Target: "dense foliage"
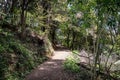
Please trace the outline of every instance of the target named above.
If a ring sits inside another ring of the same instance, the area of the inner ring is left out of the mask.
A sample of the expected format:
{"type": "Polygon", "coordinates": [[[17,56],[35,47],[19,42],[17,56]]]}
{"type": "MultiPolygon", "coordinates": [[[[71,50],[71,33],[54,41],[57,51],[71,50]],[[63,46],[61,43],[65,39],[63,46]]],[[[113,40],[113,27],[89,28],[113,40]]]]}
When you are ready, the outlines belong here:
{"type": "MultiPolygon", "coordinates": [[[[51,56],[53,52],[53,48],[52,47],[56,48],[58,45],[67,47],[68,48],[72,50],[79,50],[79,51],[84,49],[87,52],[92,54],[93,56],[93,63],[94,64],[90,65],[90,69],[93,73],[91,80],[97,80],[97,78],[101,76],[100,73],[105,72],[107,72],[108,76],[103,79],[108,80],[112,80],[113,78],[118,79],[120,79],[120,72],[118,69],[113,71],[112,73],[111,69],[113,64],[120,59],[120,5],[120,1],[118,0],[0,0],[0,79],[3,80],[16,80],[17,77],[23,78],[28,71],[29,71],[44,60],[44,56],[50,57],[51,56]],[[113,60],[109,61],[114,55],[115,57],[113,60]],[[103,61],[103,56],[105,56],[105,61],[103,61]]],[[[65,67],[73,69],[73,67],[69,67],[69,65],[74,66],[78,69],[78,67],[74,62],[67,60],[65,67]]]]}
{"type": "MultiPolygon", "coordinates": [[[[34,49],[32,51],[30,48],[26,48],[29,47],[31,46],[27,44],[25,43],[24,43],[18,39],[13,36],[13,34],[2,30],[2,32],[0,32],[1,33],[0,35],[1,39],[0,37],[0,80],[23,80],[26,74],[28,74],[32,68],[33,69],[36,66],[41,63],[46,59],[47,59],[47,57],[40,55],[45,52],[45,51],[44,47],[42,50],[40,50],[41,49],[34,46],[32,46],[31,47],[35,47],[34,49]],[[34,50],[36,49],[35,48],[39,50],[37,51],[38,50],[34,50]],[[38,53],[39,51],[39,55],[38,53]]],[[[31,44],[33,44],[32,41],[31,44]]]]}

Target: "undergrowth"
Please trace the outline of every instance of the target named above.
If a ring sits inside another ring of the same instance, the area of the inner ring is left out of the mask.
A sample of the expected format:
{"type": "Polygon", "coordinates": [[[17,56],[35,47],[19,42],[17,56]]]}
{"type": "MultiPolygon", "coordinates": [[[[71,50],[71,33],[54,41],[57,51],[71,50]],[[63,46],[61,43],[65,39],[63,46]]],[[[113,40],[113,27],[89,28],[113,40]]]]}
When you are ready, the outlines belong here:
{"type": "Polygon", "coordinates": [[[73,51],[70,57],[69,55],[68,57],[65,61],[64,63],[64,67],[65,69],[70,71],[73,72],[78,73],[80,71],[80,67],[76,64],[79,59],[77,55],[75,54],[79,53],[77,51],[73,51]]]}
{"type": "Polygon", "coordinates": [[[46,58],[42,56],[34,54],[34,52],[24,46],[19,40],[18,38],[18,40],[14,38],[14,35],[9,33],[10,32],[6,32],[1,30],[0,33],[0,80],[22,80],[26,77],[24,76],[29,73],[34,67],[43,62],[46,58]]]}
{"type": "Polygon", "coordinates": [[[68,57],[65,61],[63,65],[65,70],[66,71],[70,74],[74,75],[75,80],[90,80],[90,79],[92,75],[93,74],[89,71],[85,69],[77,64],[80,60],[79,56],[78,58],[78,53],[80,52],[76,51],[72,51],[72,54],[69,56],[68,57]]]}

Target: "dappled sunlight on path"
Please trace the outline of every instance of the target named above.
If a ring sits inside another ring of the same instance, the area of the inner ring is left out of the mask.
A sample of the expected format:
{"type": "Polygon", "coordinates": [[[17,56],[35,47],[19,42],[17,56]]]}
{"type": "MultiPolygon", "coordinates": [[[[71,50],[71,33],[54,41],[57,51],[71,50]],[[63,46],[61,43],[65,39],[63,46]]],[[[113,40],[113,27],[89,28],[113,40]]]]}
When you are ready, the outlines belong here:
{"type": "Polygon", "coordinates": [[[65,51],[56,51],[54,52],[54,56],[52,57],[53,61],[54,59],[59,60],[64,60],[72,53],[68,50],[63,50],[65,51]]]}
{"type": "Polygon", "coordinates": [[[55,50],[54,55],[51,60],[47,61],[40,65],[27,76],[25,80],[69,80],[67,79],[72,80],[74,80],[72,74],[71,75],[68,73],[64,71],[63,64],[64,60],[68,57],[66,56],[69,56],[71,52],[69,50],[65,50],[61,51],[57,50],[59,51],[56,51],[55,50]]]}

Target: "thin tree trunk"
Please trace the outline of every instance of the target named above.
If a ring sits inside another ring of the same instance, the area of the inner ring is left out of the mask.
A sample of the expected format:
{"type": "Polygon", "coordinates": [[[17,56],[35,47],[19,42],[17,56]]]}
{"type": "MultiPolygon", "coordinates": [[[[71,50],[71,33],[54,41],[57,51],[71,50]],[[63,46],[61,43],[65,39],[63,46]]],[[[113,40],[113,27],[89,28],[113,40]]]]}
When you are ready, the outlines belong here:
{"type": "Polygon", "coordinates": [[[22,32],[25,26],[25,7],[24,9],[25,5],[25,0],[22,0],[21,13],[21,19],[20,23],[22,28],[22,32]]]}
{"type": "Polygon", "coordinates": [[[20,20],[21,27],[22,37],[26,37],[24,36],[26,24],[27,11],[28,4],[32,1],[27,0],[26,2],[26,0],[22,0],[21,11],[21,22],[20,20]]]}
{"type": "Polygon", "coordinates": [[[70,30],[68,30],[67,37],[67,47],[69,47],[69,45],[70,39],[69,41],[70,34],[70,30]]]}
{"type": "Polygon", "coordinates": [[[72,34],[72,38],[71,47],[72,51],[74,48],[74,44],[75,36],[75,32],[73,30],[72,34]]]}
{"type": "Polygon", "coordinates": [[[14,11],[16,0],[13,0],[11,1],[12,5],[11,3],[10,14],[12,15],[11,24],[13,24],[14,20],[14,11]]]}

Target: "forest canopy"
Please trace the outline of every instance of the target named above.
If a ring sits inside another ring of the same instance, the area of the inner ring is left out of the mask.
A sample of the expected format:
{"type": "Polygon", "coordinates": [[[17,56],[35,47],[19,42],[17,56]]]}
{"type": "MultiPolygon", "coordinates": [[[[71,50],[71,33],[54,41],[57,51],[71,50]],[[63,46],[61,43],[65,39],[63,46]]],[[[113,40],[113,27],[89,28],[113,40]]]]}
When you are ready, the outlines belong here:
{"type": "Polygon", "coordinates": [[[35,67],[40,63],[41,63],[53,55],[54,49],[57,49],[59,45],[70,50],[77,50],[79,51],[84,50],[89,53],[93,55],[93,63],[90,67],[92,72],[93,72],[93,76],[92,80],[97,80],[97,77],[102,73],[107,72],[107,77],[103,80],[115,80],[120,79],[120,70],[114,70],[112,74],[111,72],[111,68],[114,63],[115,62],[120,60],[120,0],[0,0],[0,80],[18,80],[20,79],[16,79],[19,77],[23,79],[27,73],[35,67]],[[102,60],[103,60],[102,56],[105,56],[104,66],[102,60]],[[115,57],[113,60],[109,61],[114,55],[115,57]],[[26,70],[26,72],[24,66],[28,66],[26,70]],[[25,62],[26,57],[28,62],[25,62]],[[10,61],[13,60],[12,62],[10,61]],[[21,63],[24,62],[26,63],[21,63]],[[19,72],[22,71],[21,73],[19,72]]]}

